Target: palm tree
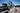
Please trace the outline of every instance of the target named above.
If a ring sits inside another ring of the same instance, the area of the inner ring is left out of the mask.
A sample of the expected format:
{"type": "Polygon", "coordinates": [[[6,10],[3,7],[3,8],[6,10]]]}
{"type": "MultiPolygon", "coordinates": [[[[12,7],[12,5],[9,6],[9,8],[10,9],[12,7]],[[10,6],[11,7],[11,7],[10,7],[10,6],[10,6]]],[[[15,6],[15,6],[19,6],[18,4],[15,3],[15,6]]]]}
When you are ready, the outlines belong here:
{"type": "Polygon", "coordinates": [[[5,9],[8,10],[10,9],[6,6],[8,5],[4,3],[1,5],[6,5],[2,7],[5,9]]]}
{"type": "Polygon", "coordinates": [[[7,4],[5,3],[2,4],[3,7],[7,7],[7,4]]]}
{"type": "Polygon", "coordinates": [[[10,7],[10,8],[14,6],[15,6],[10,0],[8,3],[10,7]]]}

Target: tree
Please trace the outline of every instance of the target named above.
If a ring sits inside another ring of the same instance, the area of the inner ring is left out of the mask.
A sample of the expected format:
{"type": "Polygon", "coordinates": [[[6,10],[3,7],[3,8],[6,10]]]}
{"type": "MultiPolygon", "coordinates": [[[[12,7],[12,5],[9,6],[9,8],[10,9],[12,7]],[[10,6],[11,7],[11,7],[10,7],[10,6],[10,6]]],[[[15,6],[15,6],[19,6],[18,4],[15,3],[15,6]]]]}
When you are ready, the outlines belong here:
{"type": "Polygon", "coordinates": [[[3,10],[8,10],[10,9],[6,6],[8,5],[4,3],[1,5],[6,5],[2,7],[5,9],[3,10]]]}
{"type": "Polygon", "coordinates": [[[14,6],[15,6],[10,0],[8,3],[10,8],[14,6]]]}
{"type": "Polygon", "coordinates": [[[7,4],[5,3],[1,4],[4,6],[2,7],[7,7],[7,4]]]}
{"type": "Polygon", "coordinates": [[[15,7],[20,7],[20,5],[16,5],[15,7]]]}

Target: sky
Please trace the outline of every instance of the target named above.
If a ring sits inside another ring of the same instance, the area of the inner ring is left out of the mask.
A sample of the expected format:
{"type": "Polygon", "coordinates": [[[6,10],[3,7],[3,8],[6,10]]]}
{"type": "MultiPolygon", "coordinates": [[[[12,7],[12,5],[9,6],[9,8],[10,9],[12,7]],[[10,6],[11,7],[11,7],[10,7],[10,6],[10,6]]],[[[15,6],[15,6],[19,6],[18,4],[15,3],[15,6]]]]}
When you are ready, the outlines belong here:
{"type": "Polygon", "coordinates": [[[0,0],[0,6],[2,6],[2,3],[7,3],[9,1],[13,1],[11,2],[15,5],[20,5],[20,0],[0,0]]]}

